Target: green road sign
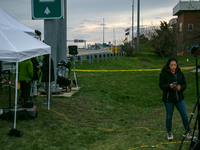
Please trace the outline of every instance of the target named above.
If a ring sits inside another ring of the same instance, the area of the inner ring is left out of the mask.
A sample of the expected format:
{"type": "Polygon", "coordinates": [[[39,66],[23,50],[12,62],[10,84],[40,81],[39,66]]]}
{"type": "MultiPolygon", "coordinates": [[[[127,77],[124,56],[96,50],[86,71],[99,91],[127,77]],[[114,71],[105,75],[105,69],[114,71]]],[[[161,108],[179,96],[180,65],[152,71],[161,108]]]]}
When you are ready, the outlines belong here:
{"type": "Polygon", "coordinates": [[[103,48],[106,48],[106,43],[103,43],[103,48]]]}
{"type": "Polygon", "coordinates": [[[33,20],[50,19],[63,19],[63,0],[32,0],[32,18],[33,20]]]}

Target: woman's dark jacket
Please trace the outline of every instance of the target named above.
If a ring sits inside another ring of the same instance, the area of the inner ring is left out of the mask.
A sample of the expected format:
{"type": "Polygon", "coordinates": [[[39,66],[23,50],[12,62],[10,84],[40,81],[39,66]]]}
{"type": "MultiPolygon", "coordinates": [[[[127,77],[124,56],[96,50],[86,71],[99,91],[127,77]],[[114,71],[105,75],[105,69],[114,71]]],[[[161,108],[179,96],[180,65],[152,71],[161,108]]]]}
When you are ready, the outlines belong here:
{"type": "MultiPolygon", "coordinates": [[[[42,72],[42,77],[41,82],[49,82],[49,55],[45,55],[45,58],[42,60],[44,60],[43,65],[41,68],[42,72]]],[[[52,58],[51,61],[51,81],[54,81],[54,66],[52,58]]]]}
{"type": "Polygon", "coordinates": [[[160,74],[159,81],[159,86],[163,91],[163,96],[162,101],[167,102],[171,102],[175,103],[184,100],[184,97],[183,92],[186,88],[186,84],[184,75],[181,71],[179,67],[177,65],[177,70],[175,74],[173,75],[170,71],[169,67],[165,66],[160,74]],[[179,92],[176,88],[172,89],[170,86],[171,82],[172,84],[173,82],[177,82],[177,84],[181,86],[181,90],[179,92]],[[178,98],[177,96],[178,93],[178,98]]]}
{"type": "Polygon", "coordinates": [[[33,76],[32,80],[39,80],[38,71],[39,69],[36,67],[39,66],[38,60],[34,57],[35,58],[31,58],[31,61],[33,65],[33,76]]]}

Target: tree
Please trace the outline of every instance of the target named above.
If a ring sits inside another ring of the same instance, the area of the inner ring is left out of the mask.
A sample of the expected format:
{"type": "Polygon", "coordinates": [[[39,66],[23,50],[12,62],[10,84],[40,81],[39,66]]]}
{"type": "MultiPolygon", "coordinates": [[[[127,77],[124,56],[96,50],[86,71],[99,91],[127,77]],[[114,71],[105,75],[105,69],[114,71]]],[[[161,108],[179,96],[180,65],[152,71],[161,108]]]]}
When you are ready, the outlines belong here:
{"type": "Polygon", "coordinates": [[[156,26],[152,24],[152,25],[145,28],[144,33],[145,37],[147,37],[150,41],[151,39],[153,34],[155,34],[155,29],[158,29],[159,27],[160,26],[156,26]]]}
{"type": "Polygon", "coordinates": [[[162,56],[165,61],[165,56],[173,56],[177,54],[176,45],[176,35],[173,29],[167,22],[163,21],[163,22],[161,21],[160,25],[160,29],[155,29],[155,33],[153,34],[151,38],[152,46],[153,47],[155,51],[154,52],[160,56],[162,56]]]}
{"type": "Polygon", "coordinates": [[[122,45],[122,49],[125,53],[126,51],[126,56],[131,57],[136,53],[134,52],[135,50],[131,45],[130,43],[124,43],[123,47],[122,45]]]}
{"type": "MultiPolygon", "coordinates": [[[[149,41],[149,39],[143,34],[142,33],[139,37],[140,41],[140,44],[143,44],[149,41]]],[[[137,43],[137,37],[134,38],[134,43],[137,43]]]]}

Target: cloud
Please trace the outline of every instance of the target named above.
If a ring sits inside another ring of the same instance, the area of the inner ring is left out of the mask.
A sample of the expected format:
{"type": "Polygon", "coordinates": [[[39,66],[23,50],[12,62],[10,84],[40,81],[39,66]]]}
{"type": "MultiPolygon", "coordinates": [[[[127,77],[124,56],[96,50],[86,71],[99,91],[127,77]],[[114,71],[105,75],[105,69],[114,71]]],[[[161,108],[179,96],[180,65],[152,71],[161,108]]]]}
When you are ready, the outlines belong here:
{"type": "Polygon", "coordinates": [[[84,21],[82,22],[94,23],[100,22],[101,21],[97,21],[85,19],[81,21],[84,21]]]}
{"type": "Polygon", "coordinates": [[[155,19],[161,19],[161,17],[155,17],[155,19]]]}
{"type": "MultiPolygon", "coordinates": [[[[107,42],[113,40],[113,28],[117,36],[116,39],[120,39],[124,38],[124,33],[126,28],[132,26],[132,0],[124,0],[126,1],[118,0],[103,0],[99,1],[95,0],[67,0],[67,37],[70,39],[79,38],[83,38],[90,42],[102,42],[103,37],[103,18],[105,18],[105,41],[107,42]]],[[[172,17],[172,9],[178,4],[178,0],[143,0],[145,1],[140,0],[140,26],[159,25],[161,21],[169,21],[172,17]]],[[[40,20],[32,20],[31,15],[31,0],[0,0],[0,6],[14,18],[26,25],[34,29],[37,29],[41,31],[43,36],[44,21],[40,20]]],[[[135,0],[134,7],[134,29],[136,32],[137,20],[137,1],[135,0]]]]}
{"type": "Polygon", "coordinates": [[[103,24],[98,24],[96,25],[102,26],[106,26],[106,24],[101,23],[103,24]]]}

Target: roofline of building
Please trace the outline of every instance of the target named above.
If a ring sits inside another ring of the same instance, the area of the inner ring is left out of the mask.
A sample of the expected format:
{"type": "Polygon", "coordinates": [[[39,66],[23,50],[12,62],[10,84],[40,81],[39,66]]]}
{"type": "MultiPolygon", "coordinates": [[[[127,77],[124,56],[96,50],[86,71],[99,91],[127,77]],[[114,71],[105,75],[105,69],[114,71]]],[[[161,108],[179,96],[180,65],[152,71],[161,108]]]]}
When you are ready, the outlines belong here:
{"type": "Polygon", "coordinates": [[[176,16],[180,14],[185,11],[200,11],[200,1],[179,1],[179,2],[173,9],[173,16],[176,16]]]}

